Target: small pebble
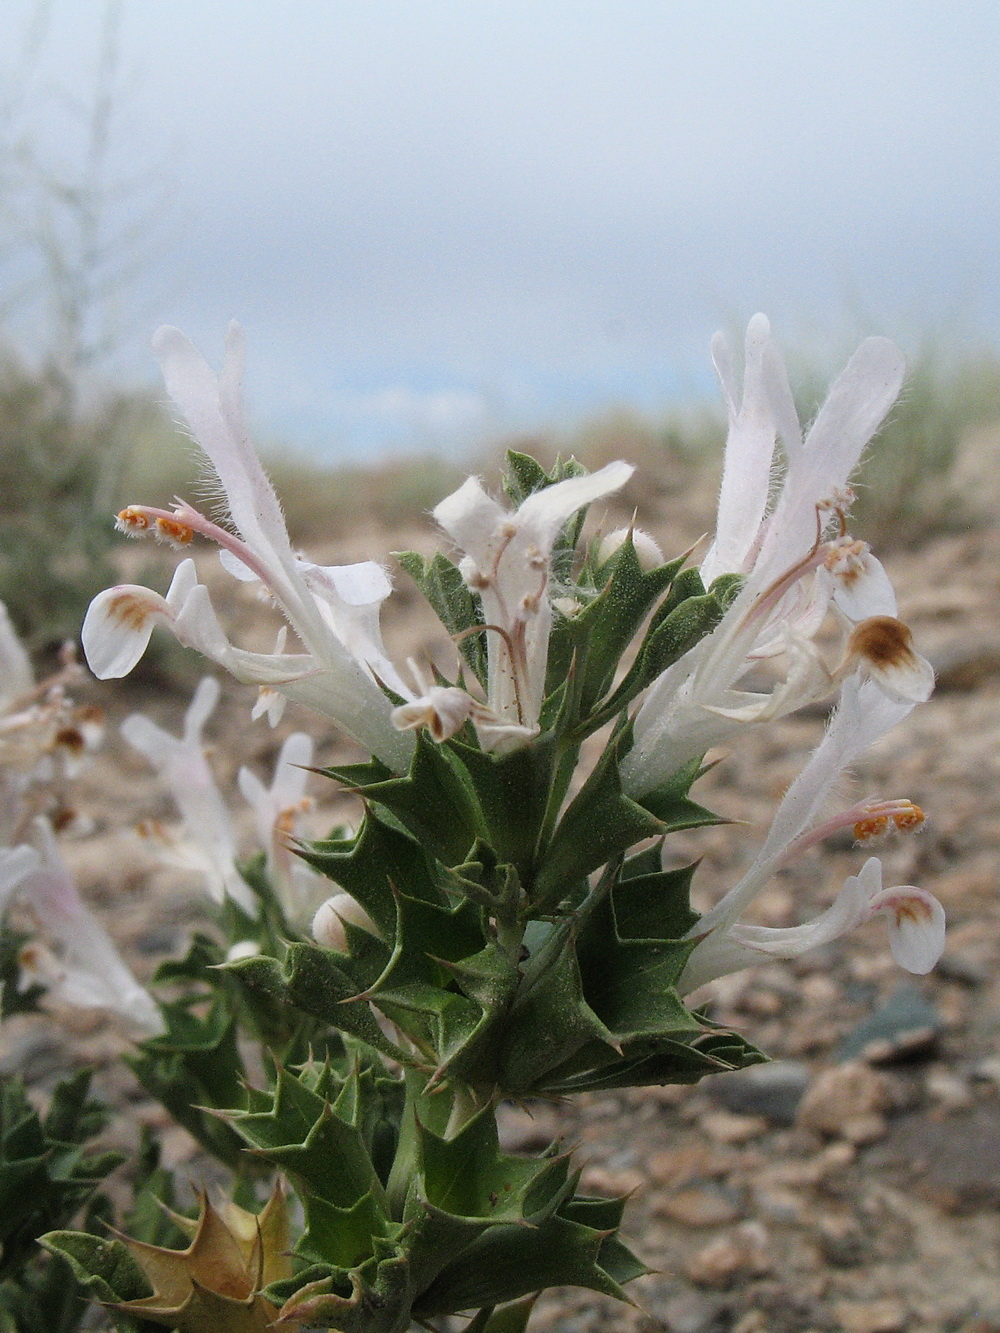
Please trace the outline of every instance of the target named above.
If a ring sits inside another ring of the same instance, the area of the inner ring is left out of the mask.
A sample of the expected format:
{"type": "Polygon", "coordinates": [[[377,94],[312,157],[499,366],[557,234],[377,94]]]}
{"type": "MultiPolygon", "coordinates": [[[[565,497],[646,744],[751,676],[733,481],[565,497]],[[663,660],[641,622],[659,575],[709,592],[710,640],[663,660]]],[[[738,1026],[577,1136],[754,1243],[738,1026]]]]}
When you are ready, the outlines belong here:
{"type": "Polygon", "coordinates": [[[884,1134],[886,1126],[883,1114],[891,1103],[890,1086],[885,1076],[857,1060],[822,1070],[811,1083],[799,1108],[798,1123],[801,1127],[829,1137],[838,1137],[854,1144],[870,1142],[884,1134]]]}
{"type": "Polygon", "coordinates": [[[700,1125],[707,1135],[718,1143],[729,1144],[741,1144],[768,1131],[768,1123],[763,1117],[740,1115],[725,1111],[711,1111],[703,1114],[700,1118],[700,1125]]]}
{"type": "Polygon", "coordinates": [[[772,1247],[766,1232],[759,1223],[749,1222],[727,1235],[719,1236],[688,1259],[685,1270],[690,1280],[700,1286],[723,1289],[729,1287],[738,1279],[764,1274],[770,1271],[772,1247]]]}
{"type": "Polygon", "coordinates": [[[655,1201],[653,1211],[656,1216],[666,1217],[686,1227],[704,1227],[730,1224],[740,1217],[740,1209],[723,1192],[715,1188],[694,1188],[683,1190],[655,1201]]]}
{"type": "Polygon", "coordinates": [[[581,1185],[585,1193],[593,1192],[611,1198],[625,1197],[634,1193],[646,1183],[646,1177],[640,1172],[631,1170],[615,1171],[595,1166],[584,1168],[581,1179],[581,1185]]]}
{"type": "Polygon", "coordinates": [[[907,1322],[907,1311],[903,1305],[893,1299],[882,1299],[873,1301],[859,1302],[840,1301],[836,1304],[834,1312],[842,1327],[844,1333],[905,1333],[907,1322]]]}

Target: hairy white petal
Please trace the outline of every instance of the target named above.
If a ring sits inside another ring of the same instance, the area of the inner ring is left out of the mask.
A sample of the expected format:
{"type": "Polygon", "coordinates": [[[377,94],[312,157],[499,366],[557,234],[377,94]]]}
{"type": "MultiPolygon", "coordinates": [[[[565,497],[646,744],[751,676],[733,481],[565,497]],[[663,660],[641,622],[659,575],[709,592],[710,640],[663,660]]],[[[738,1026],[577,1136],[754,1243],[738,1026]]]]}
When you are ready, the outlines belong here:
{"type": "Polygon", "coordinates": [[[721,573],[742,571],[764,517],[768,499],[775,438],[775,425],[762,377],[762,361],[764,350],[770,340],[770,326],[765,316],[757,314],[747,328],[743,395],[738,411],[729,403],[730,418],[719,497],[715,540],[701,566],[702,577],[708,585],[721,573]]]}

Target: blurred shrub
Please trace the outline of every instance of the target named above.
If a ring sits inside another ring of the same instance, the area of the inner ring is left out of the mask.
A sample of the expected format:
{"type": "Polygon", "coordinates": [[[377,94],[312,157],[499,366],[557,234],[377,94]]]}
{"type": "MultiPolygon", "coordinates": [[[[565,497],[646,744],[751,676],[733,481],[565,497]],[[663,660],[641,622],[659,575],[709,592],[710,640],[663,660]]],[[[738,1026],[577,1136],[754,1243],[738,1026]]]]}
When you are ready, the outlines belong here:
{"type": "Polygon", "coordinates": [[[107,513],[116,476],[115,457],[129,411],[127,400],[117,399],[79,414],[67,409],[65,391],[55,372],[31,373],[10,357],[0,367],[0,596],[6,603],[21,636],[36,650],[76,635],[88,599],[115,577],[109,558],[113,531],[107,513]]]}
{"type": "Polygon", "coordinates": [[[367,521],[390,527],[418,520],[461,482],[468,470],[466,465],[436,456],[404,456],[364,466],[326,464],[288,450],[275,450],[266,456],[266,467],[280,497],[293,541],[308,545],[331,541],[367,521]]]}

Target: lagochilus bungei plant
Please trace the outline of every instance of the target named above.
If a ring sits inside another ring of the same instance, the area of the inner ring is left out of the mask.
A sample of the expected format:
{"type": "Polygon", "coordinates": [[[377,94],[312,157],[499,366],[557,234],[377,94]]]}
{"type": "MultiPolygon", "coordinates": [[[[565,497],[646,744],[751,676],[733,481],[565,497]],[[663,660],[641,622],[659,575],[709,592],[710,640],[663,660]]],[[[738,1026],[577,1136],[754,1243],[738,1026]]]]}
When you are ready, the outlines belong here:
{"type": "MultiPolygon", "coordinates": [[[[553,1148],[536,1159],[505,1155],[498,1146],[497,1103],[651,1084],[687,1083],[764,1058],[737,1033],[712,1024],[687,998],[707,981],[759,962],[792,957],[878,915],[898,963],[926,973],[943,948],[943,913],[933,896],[913,886],[883,886],[879,859],[867,858],[819,918],[781,930],[745,920],[754,898],[781,867],[835,831],[851,827],[858,839],[919,824],[923,814],[905,798],[875,794],[839,810],[834,788],[845,767],[932,692],[933,674],[899,619],[890,581],[867,545],[849,536],[850,474],[902,386],[903,359],[888,340],[868,339],[840,375],[805,439],[766,319],[750,322],[741,394],[720,339],[714,351],[730,419],[716,536],[704,556],[665,559],[651,537],[631,527],[581,545],[586,508],[623,488],[633,468],[617,461],[590,475],[572,459],[550,471],[512,452],[499,500],[472,477],[433,511],[447,551],[398,556],[455,645],[454,669],[395,665],[383,646],[378,619],[391,582],[379,563],[321,567],[293,551],[274,491],[248,441],[239,401],[244,339],[233,326],[219,378],[177,330],[161,329],[155,343],[169,390],[228,499],[228,515],[217,523],[183,500],[167,511],[134,504],[118,515],[120,528],[187,547],[199,538],[214,542],[230,575],[261,587],[285,620],[271,654],[232,644],[191,559],[182,560],[165,596],[135,585],[114,586],[93,601],[82,632],[88,662],[101,679],[129,673],[158,624],[260,693],[254,711],[276,721],[287,698],[321,712],[363,747],[369,759],[325,772],[362,799],[364,815],[354,833],[272,850],[240,872],[202,804],[190,817],[222,855],[214,882],[231,915],[230,950],[204,940],[169,975],[204,989],[163,1007],[163,1030],[141,1046],[135,1069],[238,1174],[248,1208],[254,1179],[286,1178],[301,1208],[289,1215],[279,1183],[262,1213],[204,1205],[182,1248],[61,1231],[46,1239],[107,1304],[132,1317],[183,1330],[331,1327],[349,1333],[393,1333],[465,1312],[475,1332],[523,1329],[534,1293],[570,1283],[617,1296],[644,1269],[618,1236],[623,1202],[582,1197],[569,1154],[553,1148]],[[777,806],[771,827],[745,874],[702,916],[689,902],[694,866],[675,864],[669,835],[720,821],[692,795],[709,750],[821,698],[835,701],[825,736],[777,806]],[[237,1031],[253,1031],[267,1055],[255,1076],[238,1076],[237,1031]],[[295,862],[311,877],[292,908],[277,886],[295,862]],[[300,915],[320,876],[326,881],[319,910],[300,915]]],[[[129,738],[162,768],[197,807],[197,763],[177,740],[135,721],[129,738]]],[[[268,829],[295,805],[250,775],[243,784],[268,829]]],[[[206,711],[204,699],[189,724],[195,738],[206,711]]]]}

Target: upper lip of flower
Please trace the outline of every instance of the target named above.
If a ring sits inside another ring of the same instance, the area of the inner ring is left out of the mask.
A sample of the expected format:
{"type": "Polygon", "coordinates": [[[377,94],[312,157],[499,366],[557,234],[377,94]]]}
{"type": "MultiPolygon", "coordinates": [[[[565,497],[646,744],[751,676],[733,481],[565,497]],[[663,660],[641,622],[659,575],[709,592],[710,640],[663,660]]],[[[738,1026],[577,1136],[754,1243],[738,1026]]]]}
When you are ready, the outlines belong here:
{"type": "Polygon", "coordinates": [[[621,488],[633,473],[632,466],[619,460],[593,473],[570,477],[530,494],[513,513],[488,496],[478,479],[473,476],[434,509],[434,518],[465,556],[460,565],[467,583],[481,598],[487,636],[488,706],[499,722],[532,732],[537,730],[545,684],[549,636],[552,620],[548,591],[549,569],[554,544],[562,527],[578,509],[621,488]]]}

